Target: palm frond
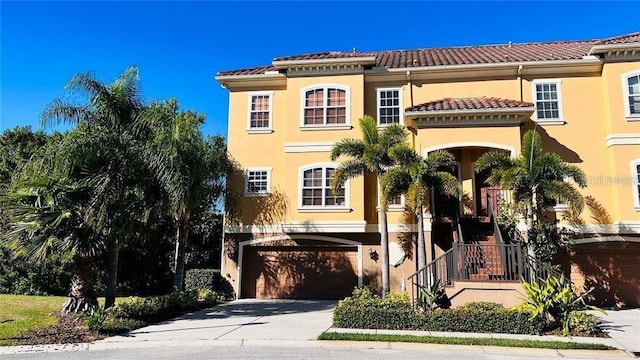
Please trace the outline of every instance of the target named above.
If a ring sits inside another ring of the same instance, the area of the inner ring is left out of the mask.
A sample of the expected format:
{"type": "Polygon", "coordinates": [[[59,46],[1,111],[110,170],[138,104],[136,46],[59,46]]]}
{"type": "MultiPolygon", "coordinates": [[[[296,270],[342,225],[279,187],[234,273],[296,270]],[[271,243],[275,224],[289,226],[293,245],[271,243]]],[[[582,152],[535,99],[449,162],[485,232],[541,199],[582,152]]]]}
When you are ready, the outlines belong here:
{"type": "Polygon", "coordinates": [[[331,160],[335,161],[342,156],[346,156],[356,158],[362,158],[364,155],[365,145],[362,140],[347,138],[339,140],[332,148],[331,151],[331,160]]]}
{"type": "Polygon", "coordinates": [[[389,149],[389,155],[397,165],[402,166],[409,166],[421,160],[419,155],[415,151],[410,145],[405,143],[401,143],[394,146],[389,149]]]}
{"type": "Polygon", "coordinates": [[[541,193],[548,198],[557,199],[561,202],[566,204],[570,207],[572,212],[577,215],[582,212],[584,205],[584,199],[577,189],[572,185],[560,180],[555,180],[541,184],[541,193]]]}
{"type": "Polygon", "coordinates": [[[332,191],[336,192],[340,191],[348,179],[354,178],[366,174],[368,170],[365,164],[361,160],[353,159],[342,162],[335,172],[331,182],[331,187],[332,191]]]}
{"type": "Polygon", "coordinates": [[[363,118],[359,119],[359,123],[363,137],[363,141],[365,145],[370,145],[378,143],[379,135],[376,122],[374,118],[368,115],[364,115],[363,118]]]}

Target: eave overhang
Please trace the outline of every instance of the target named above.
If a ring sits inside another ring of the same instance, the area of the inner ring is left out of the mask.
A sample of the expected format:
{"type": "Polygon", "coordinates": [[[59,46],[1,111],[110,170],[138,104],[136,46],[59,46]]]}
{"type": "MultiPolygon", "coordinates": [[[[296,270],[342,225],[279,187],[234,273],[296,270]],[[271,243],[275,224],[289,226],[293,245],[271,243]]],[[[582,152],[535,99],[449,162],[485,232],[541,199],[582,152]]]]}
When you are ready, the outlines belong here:
{"type": "Polygon", "coordinates": [[[275,73],[273,74],[267,73],[265,74],[241,75],[228,75],[216,76],[215,80],[219,82],[225,89],[246,89],[263,88],[286,87],[286,75],[279,73],[275,73]]]}
{"type": "Polygon", "coordinates": [[[484,64],[472,64],[412,67],[392,68],[376,67],[365,71],[365,81],[374,82],[406,79],[409,72],[411,80],[436,80],[482,78],[492,78],[496,77],[513,78],[520,76],[524,77],[590,74],[600,73],[605,62],[596,56],[586,56],[582,59],[549,61],[537,61],[511,62],[484,64]]]}
{"type": "Polygon", "coordinates": [[[415,127],[416,129],[438,127],[475,127],[480,126],[484,127],[489,126],[518,126],[530,119],[536,107],[526,107],[502,109],[484,109],[462,110],[438,110],[405,112],[405,122],[408,127],[415,127]]]}

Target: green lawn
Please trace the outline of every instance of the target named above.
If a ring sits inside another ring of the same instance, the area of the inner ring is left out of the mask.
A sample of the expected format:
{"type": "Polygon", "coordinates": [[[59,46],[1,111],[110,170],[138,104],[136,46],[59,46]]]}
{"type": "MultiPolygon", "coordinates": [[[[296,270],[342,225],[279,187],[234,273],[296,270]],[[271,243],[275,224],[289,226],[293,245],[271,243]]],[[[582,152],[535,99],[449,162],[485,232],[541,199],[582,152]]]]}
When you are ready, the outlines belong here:
{"type": "Polygon", "coordinates": [[[59,311],[66,298],[65,297],[45,296],[29,296],[0,294],[0,346],[5,345],[9,345],[12,343],[9,339],[17,336],[31,329],[45,326],[55,324],[57,320],[55,316],[50,315],[52,312],[59,311]]]}
{"type": "Polygon", "coordinates": [[[337,340],[360,341],[404,342],[417,343],[439,344],[462,345],[500,346],[509,347],[546,348],[555,349],[575,349],[598,350],[608,350],[612,348],[604,345],[592,343],[567,342],[553,341],[527,340],[510,339],[488,338],[439,337],[429,336],[398,335],[382,334],[346,333],[325,332],[319,336],[318,340],[337,340]]]}

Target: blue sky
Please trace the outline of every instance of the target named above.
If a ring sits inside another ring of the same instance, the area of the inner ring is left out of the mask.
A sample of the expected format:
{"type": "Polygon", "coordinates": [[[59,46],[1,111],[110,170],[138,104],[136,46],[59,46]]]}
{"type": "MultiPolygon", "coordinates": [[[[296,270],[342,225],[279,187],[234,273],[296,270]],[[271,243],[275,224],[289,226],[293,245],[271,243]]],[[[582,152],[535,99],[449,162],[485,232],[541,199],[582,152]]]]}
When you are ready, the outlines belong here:
{"type": "Polygon", "coordinates": [[[65,95],[64,85],[74,73],[92,71],[100,81],[110,82],[129,66],[135,63],[139,68],[143,94],[146,100],[176,97],[184,109],[192,109],[208,115],[204,131],[209,134],[226,134],[228,96],[213,78],[217,71],[268,64],[277,56],[332,50],[350,51],[354,47],[361,51],[539,41],[593,39],[640,31],[640,2],[576,2],[522,2],[361,2],[219,2],[215,1],[183,2],[126,1],[122,2],[31,2],[2,1],[0,3],[0,131],[19,125],[30,125],[37,130],[41,111],[53,98],[65,95]]]}

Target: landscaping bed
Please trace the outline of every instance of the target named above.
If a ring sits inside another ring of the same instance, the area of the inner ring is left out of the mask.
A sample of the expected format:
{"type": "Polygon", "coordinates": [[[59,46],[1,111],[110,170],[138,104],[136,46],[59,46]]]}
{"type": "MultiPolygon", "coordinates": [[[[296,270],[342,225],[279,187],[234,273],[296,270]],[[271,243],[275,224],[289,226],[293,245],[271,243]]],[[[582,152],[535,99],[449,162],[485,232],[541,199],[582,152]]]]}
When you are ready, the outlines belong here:
{"type": "MultiPolygon", "coordinates": [[[[189,290],[181,292],[151,297],[131,297],[118,299],[115,306],[107,310],[99,309],[91,314],[65,314],[50,311],[53,305],[57,311],[65,299],[61,297],[43,297],[39,300],[48,306],[42,305],[36,308],[34,320],[28,321],[24,326],[15,329],[9,329],[9,324],[12,319],[0,324],[0,345],[24,345],[78,343],[95,341],[109,336],[129,331],[151,324],[163,321],[194,311],[213,306],[225,300],[225,296],[210,290],[189,290]]],[[[30,306],[34,297],[22,296],[21,302],[14,305],[24,312],[29,312],[30,306]]],[[[5,317],[4,313],[0,311],[0,316],[5,317]]],[[[2,309],[9,307],[3,304],[2,309]]]]}
{"type": "Polygon", "coordinates": [[[451,309],[440,309],[418,306],[414,307],[406,293],[390,293],[383,299],[367,288],[355,289],[352,296],[340,301],[334,310],[333,321],[335,327],[361,329],[419,330],[427,331],[519,334],[539,335],[544,334],[560,334],[578,336],[605,336],[599,327],[595,317],[582,311],[575,311],[570,313],[566,322],[552,321],[543,314],[537,314],[522,307],[508,309],[499,304],[482,302],[469,304],[451,309]],[[563,328],[563,323],[567,323],[567,332],[563,328]]]}

